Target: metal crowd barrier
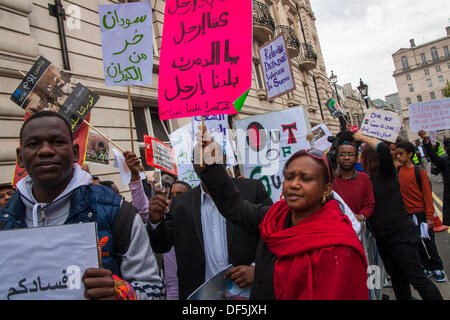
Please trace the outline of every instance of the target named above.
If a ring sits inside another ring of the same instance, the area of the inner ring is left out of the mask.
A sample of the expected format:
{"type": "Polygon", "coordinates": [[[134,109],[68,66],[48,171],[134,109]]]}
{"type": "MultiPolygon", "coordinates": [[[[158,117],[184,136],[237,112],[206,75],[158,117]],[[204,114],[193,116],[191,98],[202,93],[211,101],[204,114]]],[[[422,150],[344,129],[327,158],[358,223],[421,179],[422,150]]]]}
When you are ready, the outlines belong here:
{"type": "Polygon", "coordinates": [[[365,222],[361,222],[361,240],[368,262],[369,269],[368,270],[368,278],[369,300],[382,300],[383,291],[383,287],[386,281],[386,277],[387,275],[382,261],[377,248],[376,241],[374,237],[367,227],[365,222]]]}

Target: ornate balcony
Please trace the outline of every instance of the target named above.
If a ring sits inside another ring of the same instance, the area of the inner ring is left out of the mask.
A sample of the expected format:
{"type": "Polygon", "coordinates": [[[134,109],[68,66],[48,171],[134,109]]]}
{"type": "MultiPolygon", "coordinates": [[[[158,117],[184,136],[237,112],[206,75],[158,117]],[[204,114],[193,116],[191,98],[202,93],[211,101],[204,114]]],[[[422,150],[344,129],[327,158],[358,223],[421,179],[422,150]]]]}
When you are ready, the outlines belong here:
{"type": "Polygon", "coordinates": [[[275,29],[275,23],[270,13],[268,6],[261,2],[253,0],[253,27],[254,37],[263,42],[264,43],[268,41],[273,37],[275,29]]]}
{"type": "Polygon", "coordinates": [[[298,56],[299,68],[305,70],[305,71],[309,71],[315,68],[316,68],[317,62],[317,55],[314,50],[313,46],[307,43],[301,43],[300,46],[300,51],[298,56]]]}
{"type": "Polygon", "coordinates": [[[300,43],[294,31],[290,26],[280,25],[275,28],[275,32],[276,36],[283,33],[284,34],[287,46],[289,57],[292,58],[296,57],[299,53],[300,45],[300,43]]]}

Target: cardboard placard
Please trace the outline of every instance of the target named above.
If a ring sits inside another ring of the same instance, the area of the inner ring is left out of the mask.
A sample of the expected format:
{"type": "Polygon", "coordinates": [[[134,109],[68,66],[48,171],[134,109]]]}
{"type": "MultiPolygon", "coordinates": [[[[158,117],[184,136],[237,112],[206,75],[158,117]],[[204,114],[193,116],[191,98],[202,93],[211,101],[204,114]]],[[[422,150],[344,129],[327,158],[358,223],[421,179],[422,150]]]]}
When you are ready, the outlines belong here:
{"type": "Polygon", "coordinates": [[[151,84],[152,80],[153,66],[153,49],[152,10],[150,1],[130,3],[103,5],[99,5],[99,18],[101,33],[103,62],[106,86],[129,85],[142,85],[151,84]]]}
{"type": "Polygon", "coordinates": [[[366,112],[360,131],[364,135],[391,142],[395,143],[396,140],[401,129],[401,122],[397,114],[393,112],[379,109],[371,109],[366,112]]]}
{"type": "Polygon", "coordinates": [[[264,76],[266,90],[268,99],[272,100],[282,95],[292,91],[296,88],[292,69],[285,39],[284,34],[279,34],[275,39],[264,45],[259,50],[259,54],[264,76]]]}
{"type": "Polygon", "coordinates": [[[71,224],[59,226],[7,230],[0,232],[0,272],[2,276],[0,283],[0,300],[79,300],[84,299],[84,286],[81,280],[86,268],[99,268],[96,223],[83,223],[81,224],[71,224]]]}

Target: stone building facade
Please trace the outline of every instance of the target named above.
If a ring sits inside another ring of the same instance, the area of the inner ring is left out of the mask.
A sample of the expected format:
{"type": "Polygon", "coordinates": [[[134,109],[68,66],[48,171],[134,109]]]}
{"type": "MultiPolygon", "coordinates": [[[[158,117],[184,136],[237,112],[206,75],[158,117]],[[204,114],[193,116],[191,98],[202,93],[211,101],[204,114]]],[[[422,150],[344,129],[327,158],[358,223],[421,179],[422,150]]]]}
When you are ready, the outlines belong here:
{"type": "MultiPolygon", "coordinates": [[[[164,19],[165,0],[151,0],[153,11],[153,23],[154,63],[152,84],[147,86],[131,86],[131,95],[134,118],[133,125],[133,142],[130,138],[127,92],[126,86],[105,86],[102,60],[101,39],[98,15],[98,5],[125,2],[113,0],[70,0],[0,0],[0,144],[2,148],[0,155],[0,183],[10,182],[14,173],[16,155],[15,151],[19,143],[19,131],[25,115],[24,111],[11,101],[10,97],[23,77],[20,72],[28,71],[38,56],[42,55],[94,91],[100,98],[91,115],[91,123],[123,148],[130,150],[132,142],[136,151],[140,150],[140,156],[144,157],[143,133],[168,142],[168,134],[187,123],[191,119],[176,119],[168,121],[160,121],[158,113],[158,97],[157,93],[160,52],[164,19]],[[61,4],[66,16],[62,23],[65,34],[65,45],[61,41],[61,32],[58,26],[58,18],[49,14],[49,5],[61,4]]],[[[327,75],[315,22],[316,18],[312,10],[309,0],[294,1],[288,0],[253,0],[253,26],[254,32],[253,85],[241,113],[235,119],[296,106],[305,106],[312,126],[324,121],[334,134],[339,130],[339,123],[331,117],[325,106],[326,101],[333,95],[327,75]],[[282,31],[286,37],[297,90],[270,102],[266,99],[262,72],[257,53],[260,46],[274,38],[282,31]]],[[[91,166],[91,172],[102,180],[112,180],[117,184],[125,196],[129,198],[128,187],[121,185],[118,170],[111,166],[91,166]]]]}
{"type": "MultiPolygon", "coordinates": [[[[401,48],[392,55],[395,67],[393,75],[395,79],[400,99],[403,116],[403,121],[407,131],[409,140],[414,140],[418,138],[417,133],[411,132],[409,123],[408,106],[411,104],[425,101],[436,100],[444,98],[444,89],[446,85],[446,81],[450,79],[450,27],[446,27],[446,36],[416,46],[414,38],[410,40],[410,48],[401,48]]],[[[438,133],[441,136],[445,135],[449,136],[449,130],[438,133]]]]}

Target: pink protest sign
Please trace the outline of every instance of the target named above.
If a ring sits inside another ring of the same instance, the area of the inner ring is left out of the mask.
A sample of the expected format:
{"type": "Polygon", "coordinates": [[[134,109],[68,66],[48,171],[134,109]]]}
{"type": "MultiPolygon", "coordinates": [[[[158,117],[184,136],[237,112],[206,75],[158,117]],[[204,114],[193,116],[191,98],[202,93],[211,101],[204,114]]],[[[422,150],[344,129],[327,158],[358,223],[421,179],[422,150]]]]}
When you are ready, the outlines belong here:
{"type": "Polygon", "coordinates": [[[161,120],[206,115],[233,114],[238,113],[232,104],[251,87],[252,75],[252,2],[248,0],[167,0],[166,2],[158,82],[159,110],[161,120]]]}

